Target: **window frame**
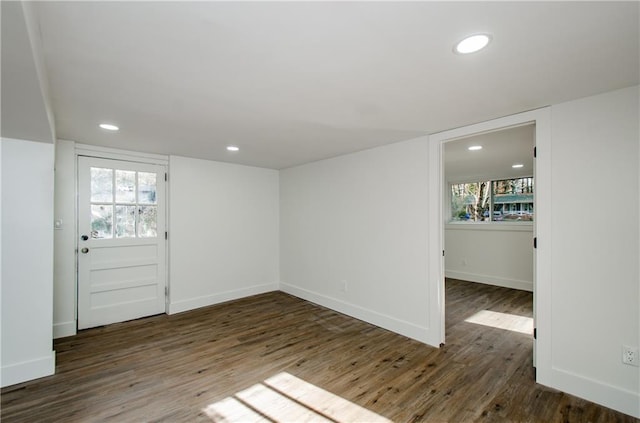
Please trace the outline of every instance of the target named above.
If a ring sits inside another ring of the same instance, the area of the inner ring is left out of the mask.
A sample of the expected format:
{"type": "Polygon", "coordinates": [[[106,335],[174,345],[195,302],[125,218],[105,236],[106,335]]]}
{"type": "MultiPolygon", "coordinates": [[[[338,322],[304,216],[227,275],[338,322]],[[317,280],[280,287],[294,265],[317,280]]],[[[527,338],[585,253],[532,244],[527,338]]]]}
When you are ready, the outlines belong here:
{"type": "Polygon", "coordinates": [[[533,225],[535,217],[535,177],[532,175],[523,175],[525,176],[500,178],[479,178],[475,180],[453,181],[447,182],[446,199],[447,214],[445,221],[445,225],[503,225],[507,224],[522,225],[533,225]],[[533,197],[531,202],[525,204],[533,204],[532,220],[515,220],[507,219],[499,221],[493,219],[494,205],[494,183],[499,181],[514,180],[519,180],[522,179],[531,179],[532,193],[533,197]],[[488,193],[489,199],[489,209],[491,213],[488,220],[454,220],[452,204],[453,200],[453,186],[463,184],[480,184],[486,181],[489,185],[488,193]]]}

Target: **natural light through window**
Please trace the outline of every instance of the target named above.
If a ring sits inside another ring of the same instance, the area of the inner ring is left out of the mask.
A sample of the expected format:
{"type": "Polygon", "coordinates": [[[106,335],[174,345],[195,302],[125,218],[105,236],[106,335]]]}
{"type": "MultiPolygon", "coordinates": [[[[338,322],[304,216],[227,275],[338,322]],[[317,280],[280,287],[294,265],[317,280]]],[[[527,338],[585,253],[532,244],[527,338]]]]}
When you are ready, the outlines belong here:
{"type": "Polygon", "coordinates": [[[451,222],[531,222],[534,218],[534,177],[523,177],[513,179],[472,182],[451,184],[451,222]]]}
{"type": "Polygon", "coordinates": [[[498,312],[487,310],[482,310],[465,320],[465,322],[483,325],[501,329],[508,330],[531,335],[533,334],[533,319],[530,317],[520,316],[512,314],[498,312]]]}
{"type": "Polygon", "coordinates": [[[301,421],[334,422],[353,422],[390,423],[390,420],[288,373],[284,372],[276,375],[222,400],[209,405],[202,411],[215,422],[296,422],[301,421]]]}

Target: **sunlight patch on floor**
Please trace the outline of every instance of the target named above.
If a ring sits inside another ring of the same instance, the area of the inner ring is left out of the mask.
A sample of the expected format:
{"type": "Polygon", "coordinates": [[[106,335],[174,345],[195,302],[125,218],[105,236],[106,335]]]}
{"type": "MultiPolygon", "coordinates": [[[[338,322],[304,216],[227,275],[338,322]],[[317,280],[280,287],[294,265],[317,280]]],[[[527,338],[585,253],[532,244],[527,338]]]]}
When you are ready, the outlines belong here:
{"type": "Polygon", "coordinates": [[[498,312],[487,310],[482,310],[465,320],[465,322],[483,325],[501,329],[508,330],[531,335],[533,334],[533,319],[530,317],[520,316],[512,314],[498,312]]]}
{"type": "Polygon", "coordinates": [[[204,413],[215,422],[345,422],[391,423],[390,420],[288,373],[284,372],[276,375],[222,400],[212,404],[203,409],[204,413]]]}

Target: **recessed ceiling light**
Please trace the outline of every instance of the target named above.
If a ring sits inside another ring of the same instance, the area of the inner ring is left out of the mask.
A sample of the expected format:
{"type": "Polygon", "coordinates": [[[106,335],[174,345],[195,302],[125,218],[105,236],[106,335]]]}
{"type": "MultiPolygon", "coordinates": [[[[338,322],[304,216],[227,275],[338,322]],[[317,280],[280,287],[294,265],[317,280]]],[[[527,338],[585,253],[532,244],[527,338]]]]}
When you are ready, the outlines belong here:
{"type": "Polygon", "coordinates": [[[230,145],[226,147],[227,150],[231,152],[235,152],[239,151],[239,147],[231,145],[230,145]]]}
{"type": "Polygon", "coordinates": [[[476,34],[465,38],[456,44],[454,48],[454,52],[461,54],[467,54],[476,52],[486,47],[491,40],[491,36],[488,34],[476,34]]]}
{"type": "Polygon", "coordinates": [[[522,164],[516,164],[512,165],[512,168],[516,169],[519,168],[523,168],[524,165],[522,164]]]}
{"type": "Polygon", "coordinates": [[[481,150],[483,147],[479,145],[476,145],[468,147],[468,150],[473,151],[481,150]]]}
{"type": "Polygon", "coordinates": [[[118,131],[119,129],[119,127],[115,125],[111,124],[103,123],[98,125],[100,126],[99,127],[106,130],[111,131],[118,131]]]}

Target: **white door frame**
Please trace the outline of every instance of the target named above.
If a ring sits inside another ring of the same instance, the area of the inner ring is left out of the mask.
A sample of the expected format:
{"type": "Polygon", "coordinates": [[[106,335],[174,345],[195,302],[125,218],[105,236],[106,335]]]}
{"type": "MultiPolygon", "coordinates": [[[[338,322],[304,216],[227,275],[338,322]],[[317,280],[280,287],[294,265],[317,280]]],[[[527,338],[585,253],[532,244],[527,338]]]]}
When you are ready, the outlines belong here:
{"type": "Polygon", "coordinates": [[[534,164],[536,181],[534,235],[538,240],[534,263],[534,319],[538,339],[534,342],[536,355],[536,381],[545,384],[550,382],[551,372],[551,208],[551,112],[549,107],[521,113],[434,134],[429,136],[429,241],[429,295],[430,325],[434,333],[434,344],[445,342],[444,244],[444,230],[445,220],[443,209],[445,199],[443,153],[444,143],[466,137],[531,123],[535,123],[535,142],[537,154],[534,164]]]}
{"type": "MultiPolygon", "coordinates": [[[[98,146],[76,143],[75,146],[74,165],[76,168],[74,172],[76,201],[75,202],[75,220],[74,224],[75,232],[75,280],[74,299],[75,311],[74,316],[77,333],[78,317],[78,282],[79,284],[78,271],[79,231],[78,224],[79,208],[78,201],[78,178],[77,165],[79,156],[85,156],[106,159],[111,159],[148,164],[163,165],[168,175],[170,171],[169,164],[169,157],[165,155],[138,152],[98,146]]],[[[165,252],[165,276],[167,292],[165,299],[165,313],[168,313],[171,294],[169,272],[169,240],[167,238],[165,252]]],[[[169,186],[168,181],[165,185],[165,231],[169,231],[169,186]]]]}

